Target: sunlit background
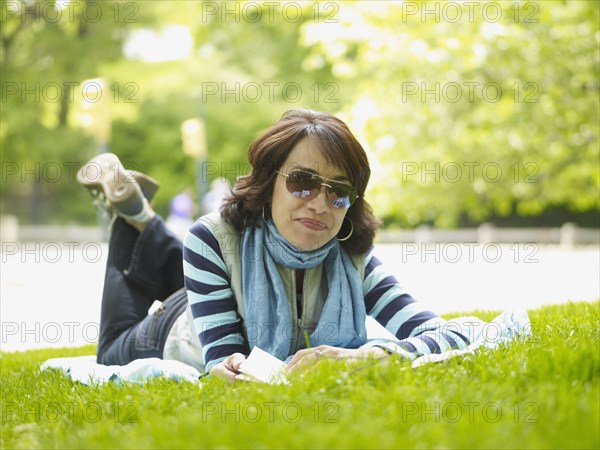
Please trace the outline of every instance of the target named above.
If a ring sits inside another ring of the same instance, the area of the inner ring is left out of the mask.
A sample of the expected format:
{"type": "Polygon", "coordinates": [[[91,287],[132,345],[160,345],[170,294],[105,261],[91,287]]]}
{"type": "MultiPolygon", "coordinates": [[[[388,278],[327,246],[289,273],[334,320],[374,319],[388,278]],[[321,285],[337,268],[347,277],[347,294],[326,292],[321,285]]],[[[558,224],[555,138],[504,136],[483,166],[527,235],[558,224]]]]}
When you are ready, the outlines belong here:
{"type": "Polygon", "coordinates": [[[129,167],[143,170],[163,182],[154,205],[165,215],[170,198],[187,187],[194,187],[195,200],[199,203],[197,155],[184,154],[180,123],[195,117],[206,123],[206,183],[223,176],[231,182],[246,169],[246,147],[258,133],[290,108],[305,107],[328,111],[346,119],[369,153],[374,175],[367,196],[387,226],[409,228],[424,224],[445,227],[475,226],[485,221],[501,226],[560,226],[567,221],[586,227],[598,227],[598,51],[598,2],[241,2],[40,2],[2,1],[2,214],[14,215],[22,224],[93,224],[97,219],[72,177],[79,165],[100,151],[115,151],[129,167]],[[102,84],[100,93],[95,93],[90,79],[102,84]]]}
{"type": "Polygon", "coordinates": [[[381,253],[415,297],[432,302],[438,312],[517,305],[534,307],[544,303],[598,299],[599,186],[599,3],[594,1],[386,2],[364,1],[316,2],[84,1],[1,1],[1,96],[0,141],[2,156],[2,318],[16,325],[24,317],[40,326],[67,312],[81,322],[97,322],[106,249],[100,221],[87,192],[74,181],[78,167],[99,152],[114,151],[128,168],[143,171],[162,182],[153,205],[166,218],[171,198],[184,191],[193,195],[195,217],[204,212],[203,197],[216,179],[232,183],[249,170],[245,152],[254,138],[288,109],[302,107],[330,112],[346,120],[369,154],[373,174],[366,197],[386,225],[380,234],[381,253]],[[476,243],[472,259],[465,255],[454,265],[455,247],[422,247],[445,243],[476,243]],[[44,247],[48,242],[79,242],[72,261],[63,246],[44,247]],[[85,254],[82,247],[89,241],[102,243],[85,254]],[[50,300],[67,305],[59,315],[50,300]]]}

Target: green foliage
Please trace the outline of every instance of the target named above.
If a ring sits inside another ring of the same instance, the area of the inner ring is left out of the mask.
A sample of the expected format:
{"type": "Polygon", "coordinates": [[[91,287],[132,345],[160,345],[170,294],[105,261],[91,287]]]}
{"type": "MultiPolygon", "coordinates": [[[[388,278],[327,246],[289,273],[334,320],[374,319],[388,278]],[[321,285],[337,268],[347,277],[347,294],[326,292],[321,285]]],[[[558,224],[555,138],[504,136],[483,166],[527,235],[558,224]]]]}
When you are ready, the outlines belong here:
{"type": "Polygon", "coordinates": [[[26,222],[52,221],[61,218],[68,221],[85,220],[95,215],[81,212],[85,195],[75,185],[74,174],[93,144],[72,122],[73,110],[79,100],[83,81],[97,76],[102,63],[120,57],[125,25],[111,19],[113,13],[108,3],[96,2],[72,2],[69,11],[62,11],[52,2],[20,2],[3,0],[0,5],[2,15],[0,69],[2,88],[2,113],[0,125],[0,146],[2,154],[2,213],[13,213],[26,222]],[[86,10],[89,3],[93,3],[92,9],[86,10]],[[97,15],[103,19],[94,20],[97,15]]]}
{"type": "MultiPolygon", "coordinates": [[[[283,448],[597,448],[600,444],[600,357],[598,353],[600,321],[600,302],[548,306],[530,311],[533,335],[530,339],[412,370],[405,361],[389,359],[355,365],[323,360],[312,370],[299,375],[287,387],[245,383],[232,386],[211,378],[200,385],[155,379],[143,384],[83,386],[54,371],[39,371],[38,367],[46,358],[94,354],[94,346],[0,354],[3,422],[0,441],[2,448],[283,448]]],[[[489,311],[474,311],[469,313],[490,321],[496,313],[489,311]]]]}
{"type": "Polygon", "coordinates": [[[375,176],[370,195],[377,211],[391,220],[407,226],[430,221],[440,226],[455,226],[464,215],[474,222],[483,221],[491,215],[536,215],[547,209],[566,204],[571,211],[598,211],[599,169],[598,165],[599,23],[598,2],[497,2],[488,9],[482,4],[447,7],[443,2],[430,3],[412,2],[409,9],[388,3],[374,8],[360,1],[356,6],[357,12],[335,26],[311,25],[305,31],[314,47],[312,52],[325,58],[341,76],[354,81],[358,87],[353,103],[343,109],[370,147],[375,176]],[[423,15],[425,11],[435,11],[436,4],[438,13],[423,15]]]}
{"type": "Polygon", "coordinates": [[[309,107],[342,115],[370,152],[373,175],[367,198],[389,225],[413,226],[422,223],[452,226],[506,217],[539,217],[541,222],[558,213],[558,222],[599,212],[600,171],[598,167],[599,13],[598,2],[503,2],[463,4],[452,2],[351,2],[301,3],[300,17],[283,2],[262,3],[260,18],[244,3],[230,3],[224,16],[224,2],[81,2],[71,5],[72,21],[64,8],[59,21],[52,1],[3,2],[1,40],[2,111],[0,137],[3,162],[20,166],[15,176],[3,166],[2,213],[16,214],[23,222],[94,222],[96,216],[64,164],[81,164],[99,151],[95,142],[84,135],[80,127],[78,86],[73,97],[65,94],[70,84],[101,76],[107,80],[113,134],[108,149],[163,183],[154,205],[165,215],[170,197],[196,183],[196,162],[181,152],[180,123],[191,117],[202,117],[206,122],[210,164],[206,182],[221,176],[233,180],[247,171],[246,148],[259,132],[292,107],[309,107]],[[173,24],[188,27],[194,39],[194,50],[186,60],[154,63],[125,58],[121,48],[132,31],[162,30],[173,24]],[[57,180],[45,175],[49,163],[62,165],[63,175],[57,180]],[[22,95],[23,89],[37,89],[42,95],[22,95]],[[29,13],[11,13],[16,3],[29,13]],[[57,99],[52,82],[64,91],[57,99]],[[99,21],[87,8],[100,9],[99,21]],[[40,176],[22,174],[28,169],[40,176]]]}

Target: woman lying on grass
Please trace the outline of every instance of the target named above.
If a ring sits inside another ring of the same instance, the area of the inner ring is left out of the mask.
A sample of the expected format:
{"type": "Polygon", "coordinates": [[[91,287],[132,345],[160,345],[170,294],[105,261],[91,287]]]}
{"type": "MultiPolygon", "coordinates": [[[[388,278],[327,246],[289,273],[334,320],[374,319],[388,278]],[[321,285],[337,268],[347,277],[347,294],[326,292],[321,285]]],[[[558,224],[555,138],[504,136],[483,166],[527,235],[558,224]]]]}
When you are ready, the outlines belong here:
{"type": "Polygon", "coordinates": [[[182,245],[148,204],[159,185],[144,174],[127,172],[113,154],[103,154],[86,163],[77,174],[79,182],[106,200],[113,214],[103,297],[97,362],[105,364],[126,364],[137,358],[155,357],[178,360],[217,376],[235,381],[240,367],[254,345],[288,362],[288,370],[316,363],[322,358],[380,358],[394,352],[411,359],[425,354],[465,348],[470,341],[457,331],[441,329],[445,321],[416,302],[386,270],[373,253],[373,240],[378,222],[364,196],[371,173],[366,153],[344,122],[329,114],[302,110],[291,110],[265,132],[249,148],[250,175],[241,177],[219,211],[202,217],[192,226],[182,245]],[[368,314],[399,339],[400,343],[382,340],[367,340],[365,321],[368,314]],[[164,300],[162,306],[148,315],[148,310],[155,300],[164,300]],[[98,167],[102,176],[87,180],[86,173],[97,173],[98,167]]]}

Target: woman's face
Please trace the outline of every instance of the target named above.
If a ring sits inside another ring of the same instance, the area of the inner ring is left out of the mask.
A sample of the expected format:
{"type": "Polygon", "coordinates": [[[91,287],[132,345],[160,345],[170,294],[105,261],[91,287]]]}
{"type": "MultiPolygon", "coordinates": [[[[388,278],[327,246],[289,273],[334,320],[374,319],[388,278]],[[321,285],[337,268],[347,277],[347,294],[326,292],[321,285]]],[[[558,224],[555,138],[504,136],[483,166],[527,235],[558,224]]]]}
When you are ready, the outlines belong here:
{"type": "MultiPolygon", "coordinates": [[[[271,212],[274,223],[281,235],[289,242],[300,250],[305,251],[314,250],[323,246],[338,234],[343,222],[347,209],[334,207],[328,199],[326,191],[326,186],[322,186],[319,195],[312,199],[304,199],[293,196],[286,188],[286,178],[277,173],[271,200],[271,212]]],[[[299,142],[292,150],[279,171],[285,175],[295,169],[299,169],[315,173],[323,177],[350,183],[348,177],[342,170],[328,162],[310,139],[306,137],[299,142]]]]}

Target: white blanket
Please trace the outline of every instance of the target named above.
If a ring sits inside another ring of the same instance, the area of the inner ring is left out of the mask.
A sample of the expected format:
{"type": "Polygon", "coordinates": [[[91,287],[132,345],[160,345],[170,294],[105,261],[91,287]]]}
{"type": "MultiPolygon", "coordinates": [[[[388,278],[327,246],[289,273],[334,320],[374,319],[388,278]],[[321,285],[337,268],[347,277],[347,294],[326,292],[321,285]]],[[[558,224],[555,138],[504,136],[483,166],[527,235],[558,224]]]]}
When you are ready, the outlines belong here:
{"type": "MultiPolygon", "coordinates": [[[[122,382],[131,381],[141,383],[151,378],[162,377],[177,380],[198,381],[201,374],[197,369],[179,361],[154,358],[138,359],[124,366],[114,365],[109,366],[98,364],[95,356],[83,356],[79,357],[55,358],[45,361],[41,366],[42,370],[50,368],[61,370],[75,381],[88,385],[103,383],[107,381],[122,382]]],[[[474,352],[477,348],[494,348],[503,343],[507,343],[519,338],[531,337],[531,325],[526,311],[510,311],[501,314],[489,323],[474,317],[461,317],[447,321],[446,326],[455,327],[468,338],[471,344],[463,350],[453,350],[438,354],[430,354],[419,357],[412,362],[413,369],[427,363],[443,361],[458,356],[474,352]]],[[[373,320],[367,323],[370,338],[390,342],[397,341],[388,331],[373,320]]],[[[251,364],[246,364],[247,374],[263,381],[262,372],[275,370],[271,367],[261,367],[253,369],[251,364]]],[[[265,361],[261,359],[261,364],[269,366],[265,361]]]]}
{"type": "Polygon", "coordinates": [[[141,383],[151,378],[162,377],[179,381],[184,380],[194,382],[198,380],[201,374],[197,369],[178,361],[172,360],[164,360],[157,358],[147,358],[135,360],[124,366],[114,365],[104,365],[96,363],[96,356],[83,356],[79,357],[52,358],[46,361],[41,365],[41,370],[50,369],[61,370],[75,381],[88,385],[93,384],[99,384],[109,381],[118,382],[131,381],[141,383]]]}

